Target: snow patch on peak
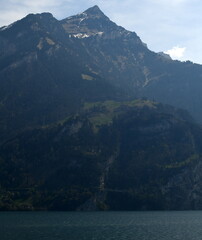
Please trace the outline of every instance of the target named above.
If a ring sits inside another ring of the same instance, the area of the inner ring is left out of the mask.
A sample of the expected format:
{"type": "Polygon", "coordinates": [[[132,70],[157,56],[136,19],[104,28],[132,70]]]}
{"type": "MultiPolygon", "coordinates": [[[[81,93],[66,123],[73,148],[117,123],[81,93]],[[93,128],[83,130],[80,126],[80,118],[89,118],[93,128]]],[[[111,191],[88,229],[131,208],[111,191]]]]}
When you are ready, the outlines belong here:
{"type": "Polygon", "coordinates": [[[78,15],[80,18],[79,20],[79,24],[83,21],[88,18],[88,16],[85,12],[83,13],[82,13],[78,15]]]}
{"type": "Polygon", "coordinates": [[[85,17],[89,16],[86,14],[88,13],[83,12],[82,15],[85,17]]]}
{"type": "Polygon", "coordinates": [[[79,20],[79,24],[84,20],[87,18],[82,18],[79,20]]]}
{"type": "Polygon", "coordinates": [[[72,36],[76,38],[86,38],[91,36],[87,34],[77,33],[79,34],[73,34],[72,36]]]}
{"type": "MultiPolygon", "coordinates": [[[[71,17],[75,17],[75,16],[79,18],[84,18],[88,17],[87,13],[83,12],[78,14],[74,16],[71,17]]],[[[68,17],[68,19],[69,19],[69,18],[68,17]]]]}
{"type": "Polygon", "coordinates": [[[80,38],[88,38],[89,37],[99,35],[100,36],[105,32],[98,32],[96,33],[88,34],[84,33],[70,34],[69,37],[80,38]]]}

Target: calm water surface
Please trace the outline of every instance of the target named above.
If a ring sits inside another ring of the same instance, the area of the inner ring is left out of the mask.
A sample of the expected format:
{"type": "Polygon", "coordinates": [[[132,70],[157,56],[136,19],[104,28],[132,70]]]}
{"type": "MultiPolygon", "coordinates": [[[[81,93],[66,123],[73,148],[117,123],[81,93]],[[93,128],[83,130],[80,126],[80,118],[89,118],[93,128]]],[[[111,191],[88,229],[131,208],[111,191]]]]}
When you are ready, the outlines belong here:
{"type": "Polygon", "coordinates": [[[202,239],[202,211],[190,211],[178,212],[173,211],[169,212],[0,212],[0,240],[83,240],[137,240],[198,240],[202,239]]]}

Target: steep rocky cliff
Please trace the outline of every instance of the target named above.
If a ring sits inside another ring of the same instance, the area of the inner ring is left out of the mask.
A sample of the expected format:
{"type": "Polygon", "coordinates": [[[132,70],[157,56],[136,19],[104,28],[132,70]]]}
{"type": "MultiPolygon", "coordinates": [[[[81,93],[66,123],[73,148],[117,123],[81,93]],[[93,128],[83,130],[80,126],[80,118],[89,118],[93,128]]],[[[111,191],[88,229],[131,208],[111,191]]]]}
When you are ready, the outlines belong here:
{"type": "Polygon", "coordinates": [[[88,103],[80,114],[69,118],[63,122],[39,128],[29,129],[3,144],[0,149],[1,169],[1,194],[0,203],[1,209],[43,209],[66,210],[108,210],[177,209],[201,209],[201,176],[201,151],[202,129],[193,123],[190,116],[185,112],[153,102],[136,100],[137,101],[123,103],[111,101],[100,103],[88,103]]]}
{"type": "Polygon", "coordinates": [[[140,39],[135,32],[130,32],[112,22],[98,7],[94,6],[82,13],[59,21],[49,13],[31,14],[7,27],[0,28],[0,129],[1,141],[26,127],[45,125],[59,120],[78,111],[85,101],[124,100],[142,97],[147,97],[152,100],[170,104],[188,110],[198,122],[202,121],[201,103],[202,75],[202,66],[188,62],[183,63],[169,59],[157,53],[150,51],[140,39]]]}
{"type": "Polygon", "coordinates": [[[9,26],[0,28],[0,210],[17,210],[24,209],[87,210],[105,209],[118,210],[166,209],[202,209],[201,192],[201,151],[202,134],[201,127],[195,123],[192,117],[202,123],[201,95],[202,87],[202,66],[188,62],[174,61],[164,55],[150,51],[137,35],[113,23],[98,7],[94,6],[82,13],[59,21],[49,13],[31,14],[9,26]],[[175,107],[180,107],[186,110],[177,110],[175,107]],[[163,105],[165,103],[175,106],[163,105]]]}

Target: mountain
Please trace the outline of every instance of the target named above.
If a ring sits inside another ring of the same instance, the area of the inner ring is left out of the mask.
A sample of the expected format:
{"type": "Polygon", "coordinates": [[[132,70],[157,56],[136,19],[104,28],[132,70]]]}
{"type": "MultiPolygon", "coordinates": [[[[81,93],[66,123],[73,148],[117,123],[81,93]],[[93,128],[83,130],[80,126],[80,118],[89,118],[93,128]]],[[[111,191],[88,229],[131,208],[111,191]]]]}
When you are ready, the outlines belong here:
{"type": "Polygon", "coordinates": [[[125,90],[127,95],[131,97],[147,97],[147,98],[188,110],[198,122],[202,123],[202,114],[200,106],[202,101],[200,92],[202,88],[202,69],[201,65],[195,64],[189,61],[185,62],[173,61],[164,54],[151,52],[135,32],[128,31],[112,22],[96,6],[89,9],[83,13],[63,20],[61,22],[67,33],[73,38],[81,42],[86,50],[86,54],[82,53],[82,56],[87,66],[99,75],[103,77],[114,86],[125,90]]]}
{"type": "Polygon", "coordinates": [[[200,107],[201,99],[202,79],[202,66],[188,62],[173,61],[160,54],[150,51],[135,32],[128,31],[112,22],[98,7],[94,6],[82,13],[59,21],[49,13],[31,14],[7,27],[0,28],[0,100],[1,104],[0,111],[0,134],[5,138],[7,134],[20,129],[34,125],[36,126],[62,119],[67,115],[79,110],[85,101],[116,100],[125,100],[143,97],[169,104],[188,110],[198,122],[202,122],[202,111],[200,107]]]}
{"type": "Polygon", "coordinates": [[[0,51],[0,103],[1,101],[0,110],[0,131],[1,139],[6,138],[13,133],[26,127],[35,126],[46,124],[62,119],[79,109],[83,102],[90,101],[121,98],[123,94],[121,89],[117,89],[100,76],[99,76],[87,67],[84,60],[78,54],[82,54],[83,49],[82,43],[74,41],[68,37],[61,24],[50,13],[44,13],[35,15],[31,14],[7,28],[0,31],[0,45],[2,46],[0,51]]]}
{"type": "Polygon", "coordinates": [[[66,121],[44,127],[27,130],[3,144],[0,149],[0,179],[1,183],[0,210],[29,210],[33,209],[66,210],[139,210],[170,209],[202,209],[201,201],[202,181],[201,169],[202,129],[192,122],[190,116],[185,112],[150,101],[135,100],[131,102],[121,102],[109,101],[86,104],[81,114],[69,117],[66,121]]]}
{"type": "Polygon", "coordinates": [[[65,30],[70,37],[81,41],[84,48],[84,52],[82,52],[82,57],[89,69],[94,69],[92,70],[98,74],[96,75],[102,76],[115,86],[125,90],[128,95],[134,97],[139,85],[140,85],[144,76],[141,71],[137,57],[140,53],[149,52],[145,45],[139,38],[136,33],[128,31],[112,22],[109,18],[104,15],[97,6],[96,6],[89,9],[83,13],[63,20],[61,22],[65,30]]]}
{"type": "Polygon", "coordinates": [[[202,122],[201,98],[202,80],[202,66],[188,62],[174,61],[163,54],[150,51],[137,34],[115,24],[100,10],[97,5],[82,13],[59,21],[49,13],[31,14],[9,26],[0,28],[0,193],[0,210],[11,210],[52,209],[57,210],[90,210],[105,209],[116,210],[171,209],[201,209],[201,144],[202,136],[201,127],[194,122],[202,122]]]}

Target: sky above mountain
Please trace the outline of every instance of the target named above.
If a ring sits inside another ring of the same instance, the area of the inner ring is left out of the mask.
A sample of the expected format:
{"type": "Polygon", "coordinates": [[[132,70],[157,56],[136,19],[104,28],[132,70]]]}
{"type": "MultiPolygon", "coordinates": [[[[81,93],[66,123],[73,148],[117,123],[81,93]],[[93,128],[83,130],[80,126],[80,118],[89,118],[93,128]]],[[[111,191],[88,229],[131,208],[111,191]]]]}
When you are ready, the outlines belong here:
{"type": "Polygon", "coordinates": [[[7,25],[22,18],[29,13],[51,12],[57,19],[62,19],[67,17],[84,11],[91,6],[98,5],[103,12],[113,21],[129,30],[134,31],[139,35],[143,42],[147,43],[148,48],[156,52],[163,51],[171,55],[172,59],[178,59],[183,61],[188,60],[202,64],[202,13],[202,0],[123,0],[76,0],[36,0],[32,1],[28,0],[0,0],[1,5],[0,12],[0,26],[7,25]]]}

